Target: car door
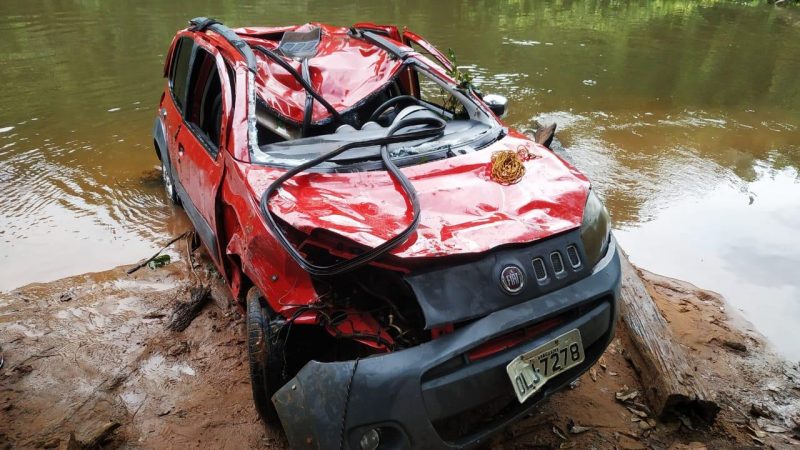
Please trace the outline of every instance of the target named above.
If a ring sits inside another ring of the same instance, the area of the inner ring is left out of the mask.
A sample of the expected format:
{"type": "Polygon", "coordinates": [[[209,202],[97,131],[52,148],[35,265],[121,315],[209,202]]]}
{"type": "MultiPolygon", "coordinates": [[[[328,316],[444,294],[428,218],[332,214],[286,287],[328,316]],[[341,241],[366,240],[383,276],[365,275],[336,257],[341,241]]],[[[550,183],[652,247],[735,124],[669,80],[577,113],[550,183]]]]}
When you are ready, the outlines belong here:
{"type": "Polygon", "coordinates": [[[175,151],[173,159],[180,183],[175,183],[185,209],[194,225],[198,235],[206,246],[214,259],[220,262],[220,254],[216,237],[216,198],[224,170],[223,158],[226,142],[228,118],[232,109],[231,90],[224,60],[216,49],[204,43],[195,42],[190,60],[186,94],[182,115],[182,125],[175,132],[175,151]]]}
{"type": "Polygon", "coordinates": [[[182,200],[186,195],[177,168],[178,154],[178,138],[180,131],[184,128],[183,114],[186,98],[191,59],[194,49],[194,40],[187,36],[182,36],[176,41],[171,54],[171,58],[168,70],[169,82],[169,96],[162,103],[162,107],[159,113],[163,125],[168,157],[167,166],[171,173],[179,196],[182,200]]]}

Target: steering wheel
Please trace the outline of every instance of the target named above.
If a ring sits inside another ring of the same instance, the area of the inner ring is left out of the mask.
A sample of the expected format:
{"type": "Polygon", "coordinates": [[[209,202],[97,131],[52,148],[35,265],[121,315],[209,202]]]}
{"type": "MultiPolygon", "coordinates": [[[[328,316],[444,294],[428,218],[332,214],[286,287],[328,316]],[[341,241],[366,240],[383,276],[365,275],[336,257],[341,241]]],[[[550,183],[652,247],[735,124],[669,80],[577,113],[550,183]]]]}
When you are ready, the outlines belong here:
{"type": "Polygon", "coordinates": [[[403,104],[415,104],[427,108],[438,115],[439,113],[437,109],[413,96],[407,95],[401,95],[392,98],[383,103],[372,113],[367,122],[375,121],[390,108],[403,104]]]}

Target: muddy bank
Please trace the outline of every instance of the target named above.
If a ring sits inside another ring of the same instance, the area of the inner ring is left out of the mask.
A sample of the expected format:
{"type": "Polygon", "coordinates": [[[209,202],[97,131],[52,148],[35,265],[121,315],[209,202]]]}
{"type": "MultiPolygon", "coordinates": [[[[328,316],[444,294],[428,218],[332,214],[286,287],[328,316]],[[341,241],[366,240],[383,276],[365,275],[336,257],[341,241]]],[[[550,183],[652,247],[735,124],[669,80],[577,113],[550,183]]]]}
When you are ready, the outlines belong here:
{"type": "MultiPolygon", "coordinates": [[[[30,285],[0,296],[0,341],[5,361],[0,371],[0,448],[85,448],[101,442],[108,447],[139,447],[286,448],[280,430],[263,427],[252,405],[244,340],[244,321],[214,271],[202,259],[189,267],[184,240],[171,247],[173,263],[156,270],[145,268],[127,276],[127,266],[100,273],[75,276],[50,283],[30,285]],[[188,300],[190,288],[201,282],[212,287],[212,300],[183,332],[168,331],[166,325],[176,302],[188,300]]],[[[743,320],[731,316],[719,296],[678,281],[641,272],[676,337],[696,364],[694,376],[703,377],[714,387],[723,410],[714,426],[704,428],[687,417],[671,423],[658,423],[641,401],[642,387],[625,354],[629,345],[623,328],[600,362],[572,388],[555,396],[535,414],[505,431],[489,444],[494,448],[715,448],[770,445],[780,449],[800,445],[800,374],[773,354],[743,320]]]]}

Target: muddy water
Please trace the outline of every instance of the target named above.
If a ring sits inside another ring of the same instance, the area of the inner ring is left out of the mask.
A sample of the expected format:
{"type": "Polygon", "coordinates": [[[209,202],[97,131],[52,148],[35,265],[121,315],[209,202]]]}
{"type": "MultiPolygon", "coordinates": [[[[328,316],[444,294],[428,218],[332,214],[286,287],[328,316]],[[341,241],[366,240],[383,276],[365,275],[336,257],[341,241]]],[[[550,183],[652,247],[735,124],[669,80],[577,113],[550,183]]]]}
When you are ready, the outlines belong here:
{"type": "Polygon", "coordinates": [[[761,2],[663,1],[650,2],[540,1],[334,2],[330,1],[214,2],[208,1],[70,2],[3,0],[0,10],[0,229],[0,290],[128,263],[148,255],[164,240],[188,226],[184,214],[168,205],[153,171],[158,163],[152,149],[150,131],[162,83],[160,72],[168,40],[187,18],[199,15],[215,16],[230,24],[281,24],[318,20],[344,25],[363,20],[407,24],[443,48],[454,47],[462,64],[473,70],[485,91],[505,94],[511,99],[510,123],[525,128],[537,120],[558,122],[561,137],[576,164],[594,179],[615,220],[618,237],[636,264],[720,292],[785,354],[800,359],[800,342],[795,326],[800,316],[800,135],[800,11],[762,7],[761,2]]]}

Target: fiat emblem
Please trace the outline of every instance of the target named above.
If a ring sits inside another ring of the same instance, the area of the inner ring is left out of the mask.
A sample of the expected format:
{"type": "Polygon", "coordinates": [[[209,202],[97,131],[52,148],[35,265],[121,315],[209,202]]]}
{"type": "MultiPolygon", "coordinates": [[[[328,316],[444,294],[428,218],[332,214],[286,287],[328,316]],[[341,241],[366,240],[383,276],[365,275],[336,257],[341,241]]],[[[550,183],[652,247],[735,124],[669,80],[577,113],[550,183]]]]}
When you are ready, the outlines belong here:
{"type": "Polygon", "coordinates": [[[500,275],[500,282],[503,289],[510,294],[515,294],[521,291],[524,285],[524,273],[521,268],[515,265],[509,265],[504,267],[500,275]]]}

